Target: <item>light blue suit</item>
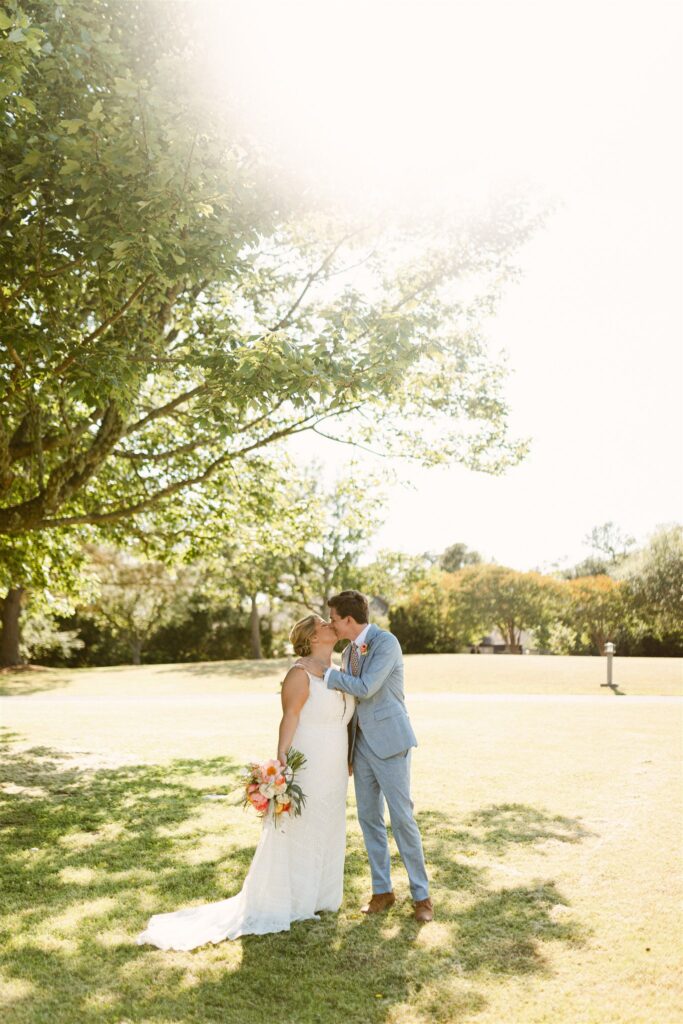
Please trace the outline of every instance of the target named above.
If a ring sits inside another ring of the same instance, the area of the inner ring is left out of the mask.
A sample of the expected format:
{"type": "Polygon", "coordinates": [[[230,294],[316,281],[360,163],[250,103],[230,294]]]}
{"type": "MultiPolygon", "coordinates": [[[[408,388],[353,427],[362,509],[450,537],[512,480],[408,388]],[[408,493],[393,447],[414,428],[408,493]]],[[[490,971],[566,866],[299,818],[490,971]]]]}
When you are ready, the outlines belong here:
{"type": "Polygon", "coordinates": [[[413,900],[428,898],[429,889],[420,834],[413,813],[413,803],[410,797],[410,751],[417,743],[405,706],[402,651],[396,637],[373,624],[369,627],[365,640],[367,652],[360,656],[360,672],[356,677],[348,672],[350,644],[342,655],[342,670],[332,669],[327,675],[327,688],[345,691],[358,699],[357,707],[351,725],[351,749],[358,814],[370,863],[373,893],[391,892],[390,858],[384,814],[384,800],[388,806],[392,830],[409,879],[413,900]]]}

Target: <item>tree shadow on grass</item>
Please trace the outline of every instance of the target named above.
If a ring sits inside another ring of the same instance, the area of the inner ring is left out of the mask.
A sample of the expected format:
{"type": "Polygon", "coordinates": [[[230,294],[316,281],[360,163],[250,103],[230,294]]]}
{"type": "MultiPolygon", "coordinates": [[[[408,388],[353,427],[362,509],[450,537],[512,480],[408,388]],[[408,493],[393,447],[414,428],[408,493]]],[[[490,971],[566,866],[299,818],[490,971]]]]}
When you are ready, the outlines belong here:
{"type": "Polygon", "coordinates": [[[40,666],[27,665],[9,669],[0,669],[0,696],[4,697],[27,696],[35,693],[46,692],[61,688],[67,685],[72,677],[68,671],[63,671],[40,666]]]}
{"type": "Polygon", "coordinates": [[[260,679],[275,673],[281,673],[282,679],[293,662],[287,657],[277,659],[223,661],[180,664],[176,664],[157,668],[157,672],[182,674],[190,676],[220,676],[229,679],[237,678],[242,679],[260,679]]]}
{"type": "Polygon", "coordinates": [[[417,817],[423,836],[428,835],[442,850],[459,851],[472,854],[478,850],[489,850],[495,853],[503,853],[509,848],[536,844],[551,841],[574,844],[595,834],[583,826],[580,819],[553,814],[542,809],[523,804],[503,803],[482,808],[469,815],[457,826],[452,818],[439,811],[427,811],[419,813],[417,817]]]}
{"type": "MultiPolygon", "coordinates": [[[[177,760],[166,766],[140,765],[93,770],[80,767],[51,748],[14,749],[15,734],[4,743],[3,842],[0,854],[0,879],[6,916],[2,925],[4,976],[17,986],[4,1023],[107,1024],[146,1022],[197,1024],[331,1024],[341,1019],[347,1024],[452,1024],[471,1019],[488,1005],[484,989],[490,977],[541,974],[547,970],[542,943],[549,939],[574,944],[582,940],[578,926],[553,920],[553,907],[568,905],[552,881],[494,891],[486,883],[486,869],[455,859],[460,849],[534,840],[529,834],[536,814],[536,835],[543,836],[542,813],[526,807],[527,828],[500,830],[491,807],[469,827],[434,811],[421,815],[426,854],[432,874],[437,919],[423,928],[413,920],[410,899],[402,896],[387,914],[366,918],[358,909],[367,891],[369,867],[356,823],[348,831],[344,903],[339,914],[321,914],[321,920],[295,923],[289,933],[255,936],[179,954],[134,944],[150,913],[223,898],[239,890],[254,852],[255,823],[235,808],[203,801],[207,788],[231,788],[238,767],[228,758],[177,760]]],[[[509,816],[508,804],[498,814],[509,816]]]]}
{"type": "MultiPolygon", "coordinates": [[[[188,776],[211,776],[214,790],[217,777],[230,789],[235,785],[238,768],[231,758],[219,757],[206,760],[179,759],[167,765],[128,765],[111,769],[84,769],[61,752],[44,747],[12,751],[6,737],[0,738],[0,823],[3,839],[0,849],[0,878],[5,908],[23,908],[22,918],[29,927],[54,904],[68,903],[70,897],[94,899],[131,888],[130,875],[137,875],[150,893],[181,892],[186,899],[205,898],[207,891],[225,895],[225,883],[217,879],[219,864],[186,865],[183,855],[204,835],[199,824],[180,837],[173,833],[206,806],[204,788],[193,784],[188,776]]],[[[243,854],[248,863],[254,846],[243,854]]]]}
{"type": "MultiPolygon", "coordinates": [[[[283,680],[292,663],[292,658],[221,661],[193,663],[177,663],[168,665],[148,664],[143,666],[123,665],[105,666],[98,670],[112,676],[149,669],[155,676],[166,673],[184,675],[190,677],[219,677],[228,680],[260,680],[276,674],[283,680]]],[[[28,665],[10,669],[0,669],[0,695],[5,697],[24,696],[55,690],[68,686],[74,679],[73,671],[68,669],[55,669],[42,666],[28,665]]]]}
{"type": "Polygon", "coordinates": [[[549,813],[541,809],[522,804],[512,803],[504,803],[483,808],[470,815],[466,820],[466,824],[475,830],[476,842],[493,850],[503,850],[512,845],[527,845],[550,840],[563,843],[575,844],[594,834],[585,828],[579,819],[549,813]]]}

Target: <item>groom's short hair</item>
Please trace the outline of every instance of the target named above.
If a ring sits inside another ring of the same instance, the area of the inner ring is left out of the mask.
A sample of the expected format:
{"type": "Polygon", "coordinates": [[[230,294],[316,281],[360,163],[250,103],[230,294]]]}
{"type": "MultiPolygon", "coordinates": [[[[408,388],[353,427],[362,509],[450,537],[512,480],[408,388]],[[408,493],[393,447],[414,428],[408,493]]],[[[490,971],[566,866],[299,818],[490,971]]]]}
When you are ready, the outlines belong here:
{"type": "Polygon", "coordinates": [[[359,624],[366,624],[369,620],[369,606],[367,598],[357,590],[345,590],[330,598],[327,603],[329,608],[334,608],[337,612],[341,619],[350,616],[359,624]]]}

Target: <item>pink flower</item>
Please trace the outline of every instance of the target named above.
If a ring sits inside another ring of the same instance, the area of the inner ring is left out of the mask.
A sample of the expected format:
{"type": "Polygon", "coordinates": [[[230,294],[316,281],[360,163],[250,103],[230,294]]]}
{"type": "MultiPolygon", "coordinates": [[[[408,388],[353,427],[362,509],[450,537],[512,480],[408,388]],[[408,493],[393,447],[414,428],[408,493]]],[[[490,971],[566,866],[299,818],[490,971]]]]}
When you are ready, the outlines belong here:
{"type": "Polygon", "coordinates": [[[270,782],[278,775],[282,766],[280,764],[278,760],[270,760],[263,763],[260,767],[261,775],[264,782],[270,782]]]}
{"type": "Polygon", "coordinates": [[[360,655],[362,656],[366,655],[368,651],[368,647],[367,643],[364,643],[360,645],[359,650],[360,655]]]}
{"type": "Polygon", "coordinates": [[[254,807],[259,812],[263,812],[268,808],[269,801],[260,794],[258,793],[251,793],[248,798],[254,807]]]}

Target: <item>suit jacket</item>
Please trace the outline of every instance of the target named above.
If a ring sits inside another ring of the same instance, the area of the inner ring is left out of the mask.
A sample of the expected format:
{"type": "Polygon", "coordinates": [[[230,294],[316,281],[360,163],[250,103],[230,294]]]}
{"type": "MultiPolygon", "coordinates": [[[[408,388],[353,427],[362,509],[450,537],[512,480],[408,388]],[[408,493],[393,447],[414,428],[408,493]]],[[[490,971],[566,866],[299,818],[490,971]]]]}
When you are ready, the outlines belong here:
{"type": "Polygon", "coordinates": [[[349,761],[352,761],[356,730],[358,723],[373,753],[383,759],[418,745],[406,710],[405,703],[402,654],[400,644],[394,635],[372,624],[366,635],[367,652],[360,657],[359,676],[353,676],[348,672],[349,644],[342,655],[342,670],[330,669],[327,681],[327,688],[341,690],[357,698],[356,710],[349,728],[350,740],[349,761]]]}

